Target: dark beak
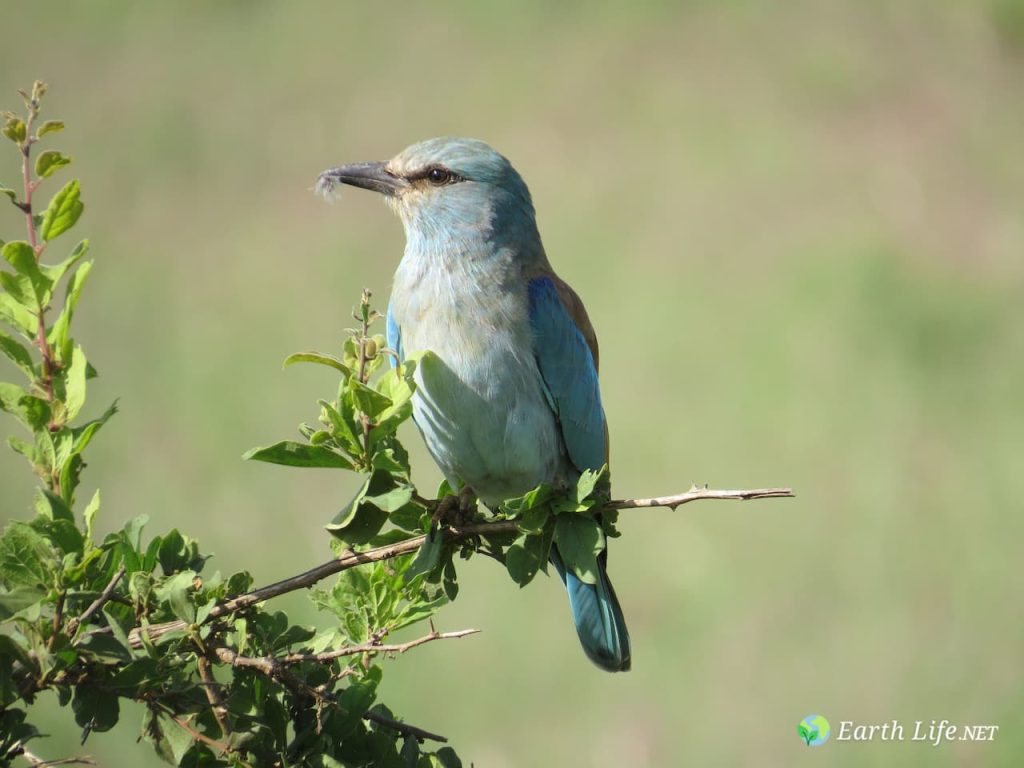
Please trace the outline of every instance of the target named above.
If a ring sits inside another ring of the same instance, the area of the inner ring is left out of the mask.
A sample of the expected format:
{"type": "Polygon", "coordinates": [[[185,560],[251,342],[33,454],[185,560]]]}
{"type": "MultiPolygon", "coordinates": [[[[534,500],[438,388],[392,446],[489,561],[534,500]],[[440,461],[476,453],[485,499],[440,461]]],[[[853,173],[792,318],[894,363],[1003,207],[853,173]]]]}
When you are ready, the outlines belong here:
{"type": "Polygon", "coordinates": [[[386,164],[382,162],[366,162],[346,165],[324,171],[319,176],[316,187],[319,191],[330,192],[336,184],[345,184],[378,192],[390,196],[396,194],[409,186],[408,182],[403,178],[392,173],[386,169],[386,164]]]}

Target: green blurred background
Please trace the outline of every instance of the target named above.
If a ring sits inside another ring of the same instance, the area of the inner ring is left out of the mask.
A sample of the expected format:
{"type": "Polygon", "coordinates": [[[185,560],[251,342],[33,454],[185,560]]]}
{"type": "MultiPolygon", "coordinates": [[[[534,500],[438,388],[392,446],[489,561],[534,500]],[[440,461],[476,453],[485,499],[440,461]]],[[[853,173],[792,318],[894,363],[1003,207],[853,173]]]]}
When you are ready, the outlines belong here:
{"type": "MultiPolygon", "coordinates": [[[[544,578],[520,592],[494,563],[475,559],[461,570],[461,596],[437,618],[439,629],[480,627],[478,637],[423,647],[387,665],[382,698],[411,722],[448,735],[468,766],[841,765],[1019,766],[1024,754],[1024,621],[1021,617],[1024,448],[1024,4],[1007,0],[568,3],[6,3],[0,40],[0,104],[17,108],[16,90],[40,76],[51,84],[45,116],[69,122],[53,145],[73,154],[97,264],[80,310],[77,334],[102,374],[89,392],[93,413],[118,396],[123,410],[92,447],[86,484],[102,486],[106,528],[144,511],[154,533],[178,525],[215,554],[210,569],[251,570],[260,584],[290,575],[329,556],[323,525],[355,488],[343,473],[288,470],[241,462],[244,449],[290,435],[334,386],[328,372],[280,367],[291,351],[336,348],[362,285],[383,300],[403,246],[401,227],[375,196],[353,191],[330,206],[309,192],[318,171],[341,162],[386,158],[417,139],[448,134],[483,137],[511,158],[531,186],[550,259],[584,298],[600,337],[616,496],[659,495],[707,482],[716,487],[794,486],[798,499],[625,512],[610,567],[633,634],[634,671],[617,677],[598,673],[578,648],[560,586],[544,578]],[[993,744],[801,744],[795,724],[811,713],[866,723],[939,719],[1001,726],[993,744]]],[[[157,764],[147,745],[134,743],[140,715],[79,747],[69,714],[42,702],[52,740],[36,750],[52,757],[91,752],[105,766],[157,764]]],[[[2,516],[27,516],[33,483],[20,456],[0,451],[2,516]]],[[[411,427],[406,435],[425,488],[438,478],[411,427]]],[[[21,237],[21,220],[3,206],[0,236],[21,237]]],[[[299,595],[280,604],[307,621],[321,621],[299,595]]],[[[0,158],[0,181],[16,179],[16,156],[9,148],[0,158]]]]}

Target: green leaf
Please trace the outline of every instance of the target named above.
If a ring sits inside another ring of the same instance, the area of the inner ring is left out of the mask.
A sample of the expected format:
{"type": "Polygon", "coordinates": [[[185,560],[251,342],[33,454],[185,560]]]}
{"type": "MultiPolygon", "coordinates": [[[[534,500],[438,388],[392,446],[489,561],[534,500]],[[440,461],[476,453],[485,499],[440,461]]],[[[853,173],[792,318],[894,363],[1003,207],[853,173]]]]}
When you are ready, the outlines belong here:
{"type": "Polygon", "coordinates": [[[50,280],[52,284],[56,285],[64,276],[70,268],[82,258],[89,251],[89,239],[84,239],[77,244],[72,251],[69,257],[62,262],[56,265],[50,266],[43,264],[39,264],[39,268],[50,280]]]}
{"type": "Polygon", "coordinates": [[[331,427],[333,436],[339,441],[346,450],[353,454],[361,453],[360,441],[356,434],[357,425],[348,421],[333,405],[324,400],[319,400],[318,403],[321,407],[321,419],[331,427]]]}
{"type": "Polygon", "coordinates": [[[28,350],[18,342],[0,330],[0,354],[4,355],[27,375],[30,381],[35,381],[35,372],[32,359],[28,350]]]}
{"type": "Polygon", "coordinates": [[[119,670],[111,681],[111,686],[115,688],[126,689],[130,692],[147,683],[158,684],[161,679],[161,674],[158,660],[146,657],[142,657],[131,661],[119,670]]]}
{"type": "Polygon", "coordinates": [[[411,486],[399,486],[384,493],[376,495],[366,495],[363,499],[363,503],[371,503],[379,509],[389,513],[394,512],[402,508],[412,499],[413,489],[411,486]]]}
{"type": "Polygon", "coordinates": [[[42,178],[46,178],[50,176],[59,169],[71,163],[71,158],[63,155],[58,151],[54,150],[46,150],[37,156],[35,164],[35,172],[38,177],[42,178]]]}
{"type": "Polygon", "coordinates": [[[83,554],[84,542],[82,534],[73,521],[62,519],[53,520],[45,517],[39,517],[31,522],[32,527],[40,533],[56,547],[59,553],[63,555],[74,554],[79,555],[83,554]]]}
{"type": "Polygon", "coordinates": [[[99,418],[90,421],[78,427],[72,429],[73,443],[71,451],[72,456],[78,455],[82,453],[91,441],[97,431],[109,420],[111,416],[117,413],[118,407],[118,401],[115,400],[99,418]]]}
{"type": "Polygon", "coordinates": [[[442,768],[462,768],[462,763],[460,759],[453,748],[447,746],[436,751],[435,755],[442,768]]]}
{"type": "Polygon", "coordinates": [[[67,421],[73,420],[78,414],[86,399],[86,378],[87,362],[81,346],[75,346],[66,375],[66,405],[67,421]]]}
{"type": "Polygon", "coordinates": [[[303,467],[333,468],[352,469],[352,464],[344,457],[336,452],[324,447],[305,444],[292,441],[281,441],[270,446],[252,449],[243,455],[243,460],[254,460],[288,466],[303,467]]]}
{"type": "Polygon", "coordinates": [[[88,652],[95,660],[103,663],[116,664],[129,662],[132,658],[130,650],[114,637],[110,635],[96,634],[88,636],[79,642],[79,647],[88,652]]]}
{"type": "Polygon", "coordinates": [[[528,535],[521,537],[507,549],[505,557],[507,570],[514,581],[522,587],[529,583],[546,564],[550,550],[553,528],[549,528],[546,532],[536,535],[528,535]]]}
{"type": "Polygon", "coordinates": [[[296,363],[303,362],[314,363],[327,366],[335,369],[341,372],[345,378],[352,376],[352,370],[340,360],[333,356],[328,354],[311,351],[293,354],[287,357],[283,363],[283,367],[287,367],[296,363]]]}
{"type": "Polygon", "coordinates": [[[585,583],[596,584],[598,579],[598,569],[597,556],[605,549],[605,537],[598,523],[592,517],[574,514],[565,514],[557,517],[554,538],[566,568],[570,569],[585,583]]]}
{"type": "Polygon", "coordinates": [[[504,512],[511,518],[517,518],[532,510],[537,509],[543,510],[545,514],[549,511],[547,503],[555,493],[554,489],[549,485],[541,484],[520,497],[505,501],[501,506],[504,512]]]}
{"type": "Polygon", "coordinates": [[[10,290],[10,284],[19,285],[18,278],[5,272],[0,272],[0,285],[5,288],[5,292],[0,292],[0,318],[18,331],[22,336],[31,341],[35,340],[38,327],[38,317],[19,301],[10,290]]]}
{"type": "Polygon", "coordinates": [[[14,436],[8,436],[7,442],[11,449],[25,457],[33,467],[33,469],[38,469],[43,462],[44,457],[34,445],[14,436]]]}
{"type": "Polygon", "coordinates": [[[13,115],[8,115],[5,120],[5,124],[2,130],[3,135],[16,143],[20,143],[24,141],[26,137],[26,125],[21,119],[13,115]]]}
{"type": "Polygon", "coordinates": [[[31,395],[26,395],[18,402],[18,411],[14,414],[34,431],[46,428],[50,421],[52,413],[51,405],[44,399],[31,395]]]}
{"type": "Polygon", "coordinates": [[[394,405],[398,406],[412,398],[416,388],[414,373],[416,366],[416,361],[407,361],[399,368],[391,368],[381,377],[378,385],[381,392],[392,400],[394,405]]]}
{"type": "Polygon", "coordinates": [[[424,516],[425,512],[424,508],[418,504],[411,503],[393,511],[389,516],[389,520],[392,524],[405,531],[412,532],[422,532],[421,521],[424,516]]]}
{"type": "Polygon", "coordinates": [[[348,726],[343,733],[349,732],[361,723],[361,719],[375,698],[377,686],[381,678],[381,671],[379,667],[372,667],[362,679],[354,680],[344,689],[338,697],[339,710],[344,713],[344,717],[348,726]]]}
{"type": "Polygon", "coordinates": [[[37,587],[29,586],[21,586],[10,590],[0,592],[0,622],[6,621],[18,612],[41,601],[48,594],[37,587]]]}
{"type": "MultiPolygon", "coordinates": [[[[49,404],[41,398],[28,394],[18,386],[7,382],[0,382],[0,410],[10,413],[34,432],[44,428],[49,422],[51,413],[49,404]]],[[[23,451],[21,446],[12,446],[19,452],[29,455],[23,451]]],[[[31,447],[30,451],[34,457],[35,450],[31,447]]],[[[29,459],[34,462],[34,458],[29,459]]]]}
{"type": "Polygon", "coordinates": [[[0,183],[0,194],[6,194],[10,198],[12,202],[17,202],[17,194],[15,190],[0,183]]]}
{"type": "Polygon", "coordinates": [[[64,306],[60,314],[47,335],[49,344],[58,351],[60,359],[64,360],[70,357],[71,351],[68,347],[69,339],[68,335],[71,322],[85,282],[93,266],[93,261],[86,261],[79,266],[70,279],[66,293],[64,306]]]}
{"type": "Polygon", "coordinates": [[[357,408],[372,419],[380,414],[393,405],[391,399],[355,379],[350,379],[348,383],[353,398],[357,408]]]}
{"type": "Polygon", "coordinates": [[[19,586],[30,587],[38,587],[47,590],[53,585],[56,570],[59,564],[56,554],[48,541],[28,524],[17,520],[8,525],[0,538],[0,579],[10,590],[19,586]]]}
{"type": "Polygon", "coordinates": [[[187,570],[178,573],[166,579],[156,590],[155,595],[160,602],[167,602],[176,617],[190,624],[196,620],[196,605],[190,597],[196,575],[195,571],[187,570]]]}
{"type": "Polygon", "coordinates": [[[388,511],[378,507],[374,500],[379,497],[385,505],[391,506],[399,497],[389,497],[390,492],[396,487],[395,481],[388,473],[377,470],[369,477],[355,497],[325,528],[333,536],[349,545],[366,543],[376,535],[387,520],[388,511]]]}
{"type": "Polygon", "coordinates": [[[400,474],[407,475],[410,470],[407,461],[403,463],[396,454],[394,448],[387,448],[375,452],[371,461],[371,467],[374,469],[380,469],[393,474],[400,474]]]}
{"type": "Polygon", "coordinates": [[[75,519],[71,510],[62,498],[47,489],[41,488],[37,488],[36,510],[41,515],[52,520],[63,520],[74,523],[75,519]]]}
{"type": "Polygon", "coordinates": [[[577,481],[576,488],[576,498],[578,502],[582,502],[590,497],[600,482],[607,472],[607,464],[597,471],[588,469],[583,471],[577,481]]]}
{"type": "Polygon", "coordinates": [[[100,507],[100,491],[98,488],[83,513],[83,518],[86,529],[86,540],[90,542],[93,541],[94,523],[95,517],[100,507]]]}
{"type": "MultiPolygon", "coordinates": [[[[5,260],[14,268],[18,275],[26,279],[31,287],[31,295],[38,304],[47,304],[52,286],[51,281],[40,271],[34,251],[29,243],[22,241],[12,241],[4,244],[0,252],[5,260]]],[[[17,290],[21,294],[20,299],[24,305],[26,289],[22,284],[17,290]]],[[[9,281],[5,281],[4,287],[10,290],[9,281]]]]}
{"type": "Polygon", "coordinates": [[[102,732],[111,729],[117,722],[119,718],[119,703],[117,695],[94,684],[85,684],[75,685],[75,694],[71,705],[78,725],[91,731],[102,732]]]}
{"type": "Polygon", "coordinates": [[[19,402],[26,394],[25,390],[17,385],[7,382],[0,382],[0,409],[9,412],[13,412],[18,406],[19,402]]]}
{"type": "Polygon", "coordinates": [[[520,586],[524,586],[531,581],[539,569],[539,563],[526,548],[525,541],[530,537],[526,537],[510,545],[505,554],[506,569],[513,580],[520,586]]]}
{"type": "Polygon", "coordinates": [[[80,190],[78,180],[72,180],[53,196],[45,212],[39,232],[45,241],[50,241],[69,229],[76,223],[82,212],[84,207],[80,199],[80,190]]]}
{"type": "Polygon", "coordinates": [[[27,311],[34,314],[38,303],[34,289],[29,279],[21,275],[0,271],[0,287],[10,298],[27,311]]]}
{"type": "Polygon", "coordinates": [[[403,745],[400,751],[400,758],[408,768],[416,768],[420,755],[420,745],[416,738],[412,736],[407,736],[404,740],[403,745]]]}
{"type": "Polygon", "coordinates": [[[517,527],[522,531],[531,534],[537,534],[541,532],[546,524],[550,516],[550,511],[546,505],[528,508],[517,521],[517,527]]]}
{"type": "Polygon", "coordinates": [[[41,124],[36,134],[37,138],[41,138],[50,133],[58,132],[64,129],[65,125],[63,121],[53,120],[48,120],[41,124]]]}
{"type": "Polygon", "coordinates": [[[432,573],[440,564],[445,544],[444,535],[436,526],[432,526],[412,563],[404,574],[404,579],[407,584],[418,575],[432,573]]]}

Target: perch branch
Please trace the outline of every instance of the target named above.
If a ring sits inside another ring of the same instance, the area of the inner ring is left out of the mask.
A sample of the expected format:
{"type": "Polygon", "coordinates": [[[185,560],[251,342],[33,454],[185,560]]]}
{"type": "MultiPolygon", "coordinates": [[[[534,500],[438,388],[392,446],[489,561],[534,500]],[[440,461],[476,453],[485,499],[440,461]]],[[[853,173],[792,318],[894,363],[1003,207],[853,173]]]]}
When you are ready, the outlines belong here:
{"type": "Polygon", "coordinates": [[[425,643],[443,639],[456,639],[480,632],[480,629],[468,629],[450,632],[441,632],[433,631],[419,638],[404,643],[396,644],[366,643],[354,646],[349,646],[334,650],[317,654],[305,654],[297,653],[279,657],[278,662],[285,664],[294,664],[306,662],[324,663],[338,658],[366,653],[393,653],[400,654],[425,643]]]}
{"type": "Polygon", "coordinates": [[[447,743],[447,738],[441,735],[433,733],[412,725],[398,721],[376,712],[368,712],[364,714],[364,719],[377,723],[396,731],[403,736],[411,736],[417,739],[420,743],[427,739],[443,743],[447,743]]]}
{"type": "Polygon", "coordinates": [[[623,509],[648,508],[664,507],[674,510],[680,505],[694,501],[707,499],[728,500],[749,500],[766,498],[795,497],[791,488],[771,488],[740,490],[717,490],[693,486],[690,490],[684,493],[675,495],[642,499],[613,500],[605,504],[605,508],[618,510],[623,509]]]}
{"type": "MultiPolygon", "coordinates": [[[[287,593],[312,586],[327,577],[359,565],[381,561],[416,552],[425,540],[425,534],[396,543],[360,552],[350,550],[331,560],[302,573],[225,601],[212,609],[207,620],[235,613],[256,604],[287,593]]],[[[722,490],[692,488],[685,493],[671,496],[637,499],[611,500],[603,508],[618,510],[640,508],[667,507],[674,509],[683,504],[704,499],[741,500],[795,496],[791,488],[773,488],[746,490],[722,490]]],[[[445,531],[446,541],[458,542],[475,536],[514,533],[518,530],[516,522],[511,520],[500,520],[453,527],[445,531]]],[[[186,623],[180,620],[150,626],[147,631],[150,640],[155,641],[167,633],[186,629],[186,623]]],[[[139,648],[143,645],[141,637],[142,628],[136,627],[131,631],[129,638],[133,647],[139,648]]],[[[97,634],[105,630],[94,630],[97,634]]]]}

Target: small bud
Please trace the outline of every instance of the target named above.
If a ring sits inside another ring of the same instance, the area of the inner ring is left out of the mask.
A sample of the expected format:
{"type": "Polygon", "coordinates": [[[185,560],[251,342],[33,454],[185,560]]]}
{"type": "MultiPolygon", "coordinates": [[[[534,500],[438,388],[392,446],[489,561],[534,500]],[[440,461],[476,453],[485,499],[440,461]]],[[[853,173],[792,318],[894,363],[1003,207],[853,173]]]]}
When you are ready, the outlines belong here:
{"type": "Polygon", "coordinates": [[[375,359],[378,353],[378,342],[373,338],[364,339],[363,348],[364,355],[367,360],[371,360],[375,359]]]}

